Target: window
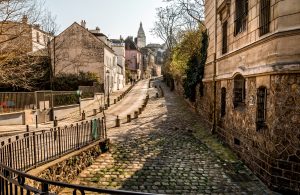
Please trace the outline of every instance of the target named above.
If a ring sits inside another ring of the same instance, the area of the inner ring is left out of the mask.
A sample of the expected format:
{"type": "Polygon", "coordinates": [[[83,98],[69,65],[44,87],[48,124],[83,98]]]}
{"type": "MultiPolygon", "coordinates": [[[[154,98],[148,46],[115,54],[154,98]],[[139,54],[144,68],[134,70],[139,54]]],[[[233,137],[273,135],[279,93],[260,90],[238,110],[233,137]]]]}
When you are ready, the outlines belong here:
{"type": "Polygon", "coordinates": [[[40,39],[39,34],[39,32],[36,32],[36,40],[39,44],[40,40],[38,39],[40,39]]]}
{"type": "Polygon", "coordinates": [[[222,87],[221,92],[221,117],[225,116],[226,112],[226,88],[224,87],[222,87]]]}
{"type": "Polygon", "coordinates": [[[247,21],[248,9],[248,0],[236,0],[235,13],[235,26],[234,35],[236,35],[241,32],[243,32],[246,28],[247,21]]]}
{"type": "Polygon", "coordinates": [[[222,54],[228,53],[227,52],[227,21],[225,21],[222,26],[222,54]]]}
{"type": "Polygon", "coordinates": [[[234,97],[233,104],[234,102],[234,107],[237,107],[241,105],[244,105],[245,101],[245,79],[242,75],[238,74],[240,75],[235,76],[234,81],[234,88],[233,93],[234,97]]]}
{"type": "Polygon", "coordinates": [[[259,19],[260,25],[259,29],[260,35],[261,36],[269,32],[270,16],[270,0],[261,0],[260,3],[260,14],[259,19]]]}
{"type": "Polygon", "coordinates": [[[257,91],[257,110],[256,123],[257,131],[265,127],[266,113],[266,103],[267,89],[264,87],[259,87],[257,91]]]}

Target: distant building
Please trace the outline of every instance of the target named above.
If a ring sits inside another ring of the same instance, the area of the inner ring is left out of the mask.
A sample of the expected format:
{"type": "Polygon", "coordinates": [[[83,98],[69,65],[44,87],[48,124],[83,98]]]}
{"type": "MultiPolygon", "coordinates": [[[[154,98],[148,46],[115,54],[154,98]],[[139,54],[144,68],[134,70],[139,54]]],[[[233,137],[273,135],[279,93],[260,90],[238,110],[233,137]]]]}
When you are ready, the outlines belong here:
{"type": "Polygon", "coordinates": [[[53,71],[55,75],[62,73],[73,73],[78,74],[80,71],[85,72],[91,72],[96,74],[99,82],[104,84],[106,93],[109,89],[109,93],[110,92],[120,89],[121,85],[118,85],[119,78],[119,74],[121,74],[120,68],[117,64],[117,56],[112,48],[111,41],[107,37],[107,36],[100,32],[100,29],[90,30],[86,29],[86,25],[85,21],[81,21],[81,25],[75,22],[56,37],[51,43],[51,54],[53,71]]]}
{"type": "Polygon", "coordinates": [[[142,48],[146,46],[146,37],[142,24],[142,23],[141,21],[140,25],[136,39],[136,41],[135,41],[138,48],[142,48]]]}
{"type": "Polygon", "coordinates": [[[121,36],[120,39],[111,39],[112,44],[112,48],[117,56],[118,74],[117,89],[120,89],[124,87],[125,85],[126,80],[125,75],[126,72],[125,67],[125,43],[121,36]]]}
{"type": "Polygon", "coordinates": [[[141,48],[143,69],[143,78],[146,79],[151,78],[152,75],[153,77],[154,71],[155,59],[154,52],[151,50],[145,47],[143,48],[141,48]]]}
{"type": "Polygon", "coordinates": [[[42,30],[39,25],[33,25],[28,23],[27,16],[23,16],[23,20],[19,22],[11,21],[0,22],[1,31],[6,33],[0,33],[0,54],[8,53],[25,54],[32,53],[46,48],[49,42],[53,37],[52,35],[42,30]]]}
{"type": "Polygon", "coordinates": [[[125,59],[126,69],[128,73],[128,79],[138,80],[142,78],[143,71],[142,60],[142,55],[139,48],[137,46],[133,39],[133,37],[127,37],[125,41],[125,59]]]}

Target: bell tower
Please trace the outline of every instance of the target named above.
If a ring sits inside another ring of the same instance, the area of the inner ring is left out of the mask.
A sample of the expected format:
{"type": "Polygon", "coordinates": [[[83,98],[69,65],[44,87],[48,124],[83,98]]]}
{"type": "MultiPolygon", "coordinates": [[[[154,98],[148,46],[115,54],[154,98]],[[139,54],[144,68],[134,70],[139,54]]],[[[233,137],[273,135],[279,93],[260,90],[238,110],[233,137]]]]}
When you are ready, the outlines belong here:
{"type": "Polygon", "coordinates": [[[142,24],[142,22],[140,22],[140,26],[138,32],[136,41],[138,42],[136,43],[138,47],[138,48],[142,48],[146,46],[146,38],[144,30],[142,24]]]}

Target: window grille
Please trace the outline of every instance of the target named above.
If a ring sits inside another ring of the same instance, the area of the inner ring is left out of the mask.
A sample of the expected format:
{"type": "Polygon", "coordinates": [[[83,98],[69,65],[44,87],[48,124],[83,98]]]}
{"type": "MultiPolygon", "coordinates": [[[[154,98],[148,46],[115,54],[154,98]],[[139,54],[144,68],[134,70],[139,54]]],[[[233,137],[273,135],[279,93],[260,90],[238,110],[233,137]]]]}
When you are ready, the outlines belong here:
{"type": "Polygon", "coordinates": [[[235,15],[235,26],[234,35],[236,35],[241,32],[243,32],[246,28],[247,19],[248,11],[248,0],[236,0],[236,4],[235,9],[236,10],[235,15]]]}
{"type": "Polygon", "coordinates": [[[221,117],[225,116],[226,112],[226,88],[223,87],[221,90],[221,117]]]}
{"type": "Polygon", "coordinates": [[[264,87],[259,87],[257,91],[257,115],[256,120],[257,130],[259,130],[265,127],[266,113],[266,103],[267,89],[264,87]]]}
{"type": "Polygon", "coordinates": [[[234,79],[234,88],[233,92],[234,96],[233,104],[234,102],[234,107],[238,107],[240,105],[244,104],[245,100],[245,78],[241,75],[237,75],[234,79]]]}
{"type": "Polygon", "coordinates": [[[261,0],[260,3],[260,16],[259,20],[260,24],[259,31],[260,29],[260,36],[261,36],[269,32],[270,16],[270,0],[261,0]]]}
{"type": "Polygon", "coordinates": [[[227,52],[227,21],[225,21],[222,26],[222,54],[228,53],[227,52]]]}

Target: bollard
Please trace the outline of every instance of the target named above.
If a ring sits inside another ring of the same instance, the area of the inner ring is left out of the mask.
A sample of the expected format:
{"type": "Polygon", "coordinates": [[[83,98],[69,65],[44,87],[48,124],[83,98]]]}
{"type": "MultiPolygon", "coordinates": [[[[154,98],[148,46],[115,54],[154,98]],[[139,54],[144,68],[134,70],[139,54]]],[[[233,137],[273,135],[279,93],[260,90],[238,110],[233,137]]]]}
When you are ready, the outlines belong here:
{"type": "Polygon", "coordinates": [[[56,115],[55,118],[53,122],[54,122],[54,125],[52,126],[57,127],[58,125],[58,123],[56,115]]]}
{"type": "Polygon", "coordinates": [[[85,113],[83,109],[82,116],[82,120],[85,120],[85,113]]]}
{"type": "Polygon", "coordinates": [[[27,145],[26,143],[28,149],[29,147],[29,143],[30,145],[29,140],[29,133],[30,129],[29,131],[29,125],[26,125],[26,133],[24,137],[26,136],[27,137],[26,140],[27,145]]]}
{"type": "Polygon", "coordinates": [[[115,98],[114,100],[114,104],[116,104],[117,100],[115,98]]]}
{"type": "Polygon", "coordinates": [[[93,115],[96,116],[97,114],[97,109],[93,109],[93,115]]]}
{"type": "Polygon", "coordinates": [[[116,123],[116,127],[120,127],[120,121],[119,116],[117,116],[116,123]]]}
{"type": "Polygon", "coordinates": [[[120,101],[120,97],[117,97],[117,101],[120,101]]]}
{"type": "Polygon", "coordinates": [[[138,111],[140,115],[142,112],[142,108],[137,109],[140,111],[138,111]]]}
{"type": "Polygon", "coordinates": [[[127,115],[127,121],[128,123],[131,122],[131,115],[127,115]]]}
{"type": "Polygon", "coordinates": [[[160,97],[159,96],[158,91],[156,94],[156,98],[160,97]]]}
{"type": "Polygon", "coordinates": [[[134,113],[134,118],[138,118],[138,113],[140,112],[136,111],[134,113]]]}

